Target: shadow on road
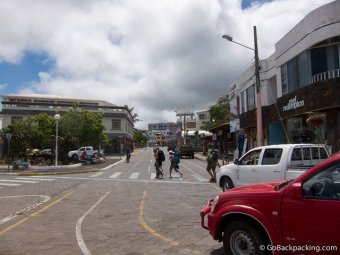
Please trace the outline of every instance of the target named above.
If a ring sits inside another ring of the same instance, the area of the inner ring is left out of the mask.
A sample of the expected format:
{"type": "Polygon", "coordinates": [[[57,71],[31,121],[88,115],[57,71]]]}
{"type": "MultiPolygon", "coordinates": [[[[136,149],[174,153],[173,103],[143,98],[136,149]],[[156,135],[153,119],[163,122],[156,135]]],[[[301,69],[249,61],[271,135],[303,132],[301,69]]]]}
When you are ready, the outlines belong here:
{"type": "Polygon", "coordinates": [[[224,247],[222,247],[218,249],[214,249],[210,254],[211,255],[224,255],[225,254],[223,248],[224,247]]]}

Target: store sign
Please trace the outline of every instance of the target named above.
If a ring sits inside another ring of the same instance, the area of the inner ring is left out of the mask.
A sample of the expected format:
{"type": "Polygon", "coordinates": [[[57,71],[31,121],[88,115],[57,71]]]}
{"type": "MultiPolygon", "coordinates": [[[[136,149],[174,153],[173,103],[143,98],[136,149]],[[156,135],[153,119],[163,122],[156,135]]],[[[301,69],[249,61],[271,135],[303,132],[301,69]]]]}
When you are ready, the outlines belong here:
{"type": "Polygon", "coordinates": [[[240,120],[238,119],[233,119],[235,120],[231,120],[230,123],[230,132],[232,133],[238,131],[236,130],[240,130],[240,120]]]}
{"type": "Polygon", "coordinates": [[[296,108],[303,107],[304,105],[304,100],[298,101],[297,102],[297,98],[296,96],[292,99],[290,99],[287,105],[283,107],[283,110],[284,112],[287,111],[294,109],[295,110],[296,108]]]}

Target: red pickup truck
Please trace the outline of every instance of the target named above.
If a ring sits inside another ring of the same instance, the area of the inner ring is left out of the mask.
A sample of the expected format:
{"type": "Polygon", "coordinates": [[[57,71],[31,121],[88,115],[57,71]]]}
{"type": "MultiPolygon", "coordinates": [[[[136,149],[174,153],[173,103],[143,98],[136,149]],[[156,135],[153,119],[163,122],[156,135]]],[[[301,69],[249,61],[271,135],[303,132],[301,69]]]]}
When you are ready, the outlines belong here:
{"type": "Polygon", "coordinates": [[[236,188],[225,191],[215,198],[209,200],[206,206],[200,211],[202,227],[209,230],[210,235],[216,240],[222,241],[226,255],[242,255],[285,254],[304,255],[317,254],[321,255],[340,254],[340,153],[337,153],[309,170],[294,180],[263,183],[236,188]]]}

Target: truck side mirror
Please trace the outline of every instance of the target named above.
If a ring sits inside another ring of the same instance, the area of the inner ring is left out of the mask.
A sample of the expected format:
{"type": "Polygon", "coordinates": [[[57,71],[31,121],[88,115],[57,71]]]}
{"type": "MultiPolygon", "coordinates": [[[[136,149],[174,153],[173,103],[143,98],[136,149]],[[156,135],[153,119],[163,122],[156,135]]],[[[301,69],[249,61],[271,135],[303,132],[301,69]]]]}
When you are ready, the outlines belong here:
{"type": "Polygon", "coordinates": [[[234,162],[235,165],[239,165],[239,159],[235,159],[234,162]]]}

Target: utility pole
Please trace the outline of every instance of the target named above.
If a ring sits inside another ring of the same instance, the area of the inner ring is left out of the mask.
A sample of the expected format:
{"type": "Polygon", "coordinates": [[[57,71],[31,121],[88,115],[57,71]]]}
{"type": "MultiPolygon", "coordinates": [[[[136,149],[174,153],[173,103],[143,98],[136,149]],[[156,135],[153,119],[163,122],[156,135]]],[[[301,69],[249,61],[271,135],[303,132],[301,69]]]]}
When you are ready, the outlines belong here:
{"type": "Polygon", "coordinates": [[[182,116],[183,118],[183,126],[182,124],[184,133],[183,138],[183,143],[186,144],[186,137],[185,139],[186,133],[186,117],[189,116],[193,118],[194,117],[194,113],[190,112],[177,112],[176,110],[176,116],[180,117],[182,122],[182,116]]]}
{"type": "Polygon", "coordinates": [[[238,42],[234,41],[232,37],[228,35],[223,35],[222,38],[227,39],[227,40],[254,51],[255,55],[255,76],[256,82],[255,80],[256,92],[256,121],[257,137],[256,135],[257,141],[257,146],[262,146],[263,144],[263,135],[262,114],[261,94],[260,87],[260,67],[258,53],[257,37],[257,33],[256,26],[253,27],[254,31],[254,49],[238,42]]]}
{"type": "Polygon", "coordinates": [[[260,73],[259,75],[260,69],[258,53],[257,37],[257,33],[256,26],[254,26],[254,42],[255,62],[255,68],[256,88],[256,103],[257,128],[257,146],[263,146],[263,135],[262,116],[262,105],[261,100],[260,81],[260,73]]]}

